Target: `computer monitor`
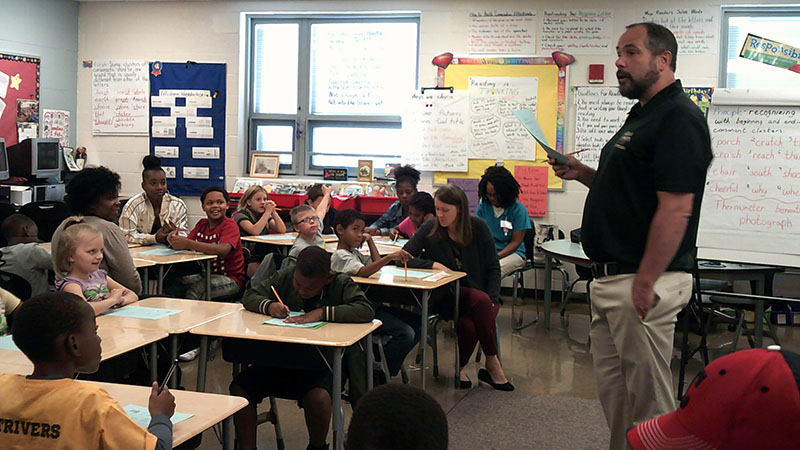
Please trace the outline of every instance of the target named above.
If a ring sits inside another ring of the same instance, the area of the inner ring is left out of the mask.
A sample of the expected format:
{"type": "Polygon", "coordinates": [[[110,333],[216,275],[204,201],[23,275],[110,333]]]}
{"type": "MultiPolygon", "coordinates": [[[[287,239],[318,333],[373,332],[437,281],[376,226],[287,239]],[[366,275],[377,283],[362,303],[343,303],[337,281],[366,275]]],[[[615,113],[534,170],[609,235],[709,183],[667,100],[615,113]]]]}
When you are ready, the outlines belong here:
{"type": "Polygon", "coordinates": [[[4,138],[0,138],[0,180],[5,180],[11,177],[10,176],[8,166],[8,162],[7,151],[4,138]]]}
{"type": "Polygon", "coordinates": [[[58,138],[30,138],[7,148],[9,172],[11,176],[28,178],[29,180],[36,179],[59,178],[61,170],[61,150],[58,138]]]}

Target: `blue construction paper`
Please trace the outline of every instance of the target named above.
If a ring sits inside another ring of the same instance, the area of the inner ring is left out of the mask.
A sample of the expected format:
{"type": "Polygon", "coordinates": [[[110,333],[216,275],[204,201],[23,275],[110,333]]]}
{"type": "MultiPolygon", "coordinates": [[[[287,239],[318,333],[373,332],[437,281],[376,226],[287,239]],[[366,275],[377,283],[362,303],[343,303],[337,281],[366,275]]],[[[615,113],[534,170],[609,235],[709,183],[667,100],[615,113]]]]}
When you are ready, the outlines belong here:
{"type": "Polygon", "coordinates": [[[105,315],[143,319],[156,320],[176,314],[181,313],[182,310],[159,308],[146,307],[140,306],[130,305],[118,309],[114,309],[103,314],[105,315]]]}
{"type": "Polygon", "coordinates": [[[295,239],[295,236],[289,235],[277,234],[273,234],[275,235],[260,235],[256,237],[260,240],[269,241],[281,241],[295,239]]]}
{"type": "MultiPolygon", "coordinates": [[[[284,319],[276,318],[272,318],[268,320],[266,320],[261,324],[286,327],[315,329],[320,327],[328,323],[323,321],[311,322],[302,324],[288,323],[283,322],[284,319]]],[[[305,314],[303,312],[299,312],[291,311],[288,316],[293,317],[305,314]]]]}
{"type": "MultiPolygon", "coordinates": [[[[387,274],[395,276],[406,277],[406,272],[404,268],[396,266],[385,266],[379,271],[383,275],[387,274]]],[[[432,275],[432,273],[413,270],[407,270],[407,276],[410,278],[424,278],[428,276],[432,275]]]]}
{"type": "Polygon", "coordinates": [[[0,350],[7,350],[20,351],[20,350],[15,344],[12,339],[12,335],[8,335],[0,337],[0,350]]]}
{"type": "MultiPolygon", "coordinates": [[[[147,407],[139,405],[129,404],[123,408],[127,415],[139,425],[145,429],[150,425],[151,417],[147,407]]],[[[173,425],[177,424],[185,420],[194,416],[194,414],[182,413],[176,411],[170,419],[173,425]]]]}
{"type": "Polygon", "coordinates": [[[548,156],[556,160],[557,163],[562,164],[568,164],[568,159],[566,156],[555,150],[550,146],[543,132],[533,111],[529,109],[513,110],[513,114],[519,119],[521,123],[526,129],[543,148],[546,152],[548,156]]]}
{"type": "Polygon", "coordinates": [[[158,248],[154,248],[149,250],[138,252],[138,255],[167,256],[182,253],[186,250],[177,250],[164,247],[160,247],[158,248]]]}

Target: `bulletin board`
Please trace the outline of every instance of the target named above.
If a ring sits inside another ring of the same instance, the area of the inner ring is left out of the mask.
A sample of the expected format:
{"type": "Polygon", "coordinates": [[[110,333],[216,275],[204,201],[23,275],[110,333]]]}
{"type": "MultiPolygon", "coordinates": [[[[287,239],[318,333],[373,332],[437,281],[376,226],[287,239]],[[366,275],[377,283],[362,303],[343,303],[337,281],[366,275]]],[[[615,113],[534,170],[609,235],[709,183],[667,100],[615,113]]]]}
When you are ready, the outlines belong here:
{"type": "Polygon", "coordinates": [[[17,100],[39,100],[39,81],[40,59],[34,57],[5,54],[0,53],[0,137],[4,138],[7,146],[13,145],[18,142],[17,129],[17,100]]]}
{"type": "Polygon", "coordinates": [[[170,192],[175,195],[198,195],[209,185],[225,186],[225,151],[226,65],[222,63],[164,63],[156,61],[149,64],[150,77],[150,153],[161,158],[163,167],[167,175],[170,192]]]}
{"type": "MultiPolygon", "coordinates": [[[[536,109],[538,119],[546,136],[550,143],[555,142],[555,148],[563,152],[564,144],[565,105],[567,69],[558,67],[551,57],[498,57],[494,58],[454,58],[446,68],[439,68],[437,78],[440,86],[452,87],[457,90],[468,89],[470,77],[534,77],[538,79],[538,88],[536,109]]],[[[434,172],[434,184],[446,184],[448,178],[480,178],[487,167],[495,165],[496,159],[468,159],[468,172],[434,172]]],[[[513,172],[516,165],[541,166],[548,166],[544,150],[537,143],[535,161],[505,160],[503,166],[513,172]]],[[[554,175],[553,170],[548,170],[548,189],[562,189],[562,180],[554,175]]]]}

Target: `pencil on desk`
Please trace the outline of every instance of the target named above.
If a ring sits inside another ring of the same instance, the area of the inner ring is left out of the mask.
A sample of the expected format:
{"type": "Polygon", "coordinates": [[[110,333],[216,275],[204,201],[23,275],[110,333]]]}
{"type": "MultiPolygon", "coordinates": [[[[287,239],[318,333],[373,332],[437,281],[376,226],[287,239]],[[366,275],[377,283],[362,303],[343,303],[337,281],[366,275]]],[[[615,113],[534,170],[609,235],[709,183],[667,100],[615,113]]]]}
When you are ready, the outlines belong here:
{"type": "Polygon", "coordinates": [[[275,286],[271,286],[271,288],[277,299],[283,306],[286,306],[285,303],[283,303],[279,295],[274,287],[275,286]]]}
{"type": "Polygon", "coordinates": [[[407,281],[407,261],[404,261],[404,271],[405,281],[407,281]]]}

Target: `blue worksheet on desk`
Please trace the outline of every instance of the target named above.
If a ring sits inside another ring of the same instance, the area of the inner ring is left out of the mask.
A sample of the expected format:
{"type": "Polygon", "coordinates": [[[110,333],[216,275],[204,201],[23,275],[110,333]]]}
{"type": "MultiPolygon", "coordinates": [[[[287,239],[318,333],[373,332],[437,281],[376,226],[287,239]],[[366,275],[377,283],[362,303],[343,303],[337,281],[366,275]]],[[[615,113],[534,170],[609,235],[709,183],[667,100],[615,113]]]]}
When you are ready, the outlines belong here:
{"type": "Polygon", "coordinates": [[[11,335],[6,335],[8,336],[4,336],[0,337],[0,350],[7,350],[20,351],[20,350],[13,341],[11,335]]]}
{"type": "MultiPolygon", "coordinates": [[[[287,323],[283,321],[285,319],[276,318],[272,318],[264,321],[262,324],[286,327],[316,329],[328,323],[328,322],[319,321],[300,324],[294,323],[287,323]]],[[[305,314],[304,312],[291,311],[289,314],[289,317],[293,317],[305,314]]]]}
{"type": "MultiPolygon", "coordinates": [[[[126,414],[139,425],[143,428],[147,429],[148,425],[150,424],[151,418],[148,408],[145,406],[130,404],[123,408],[126,414]]],[[[194,414],[182,413],[176,411],[170,419],[173,425],[177,424],[185,420],[194,416],[194,414]]]]}
{"type": "MultiPolygon", "coordinates": [[[[396,266],[384,266],[380,271],[381,275],[389,274],[390,275],[404,277],[406,276],[406,271],[404,268],[396,266]]],[[[428,276],[432,275],[432,273],[413,270],[407,270],[407,276],[410,278],[424,278],[428,276]]]]}
{"type": "Polygon", "coordinates": [[[146,307],[130,305],[118,309],[114,309],[103,314],[105,315],[123,317],[142,319],[155,320],[161,319],[168,316],[180,313],[183,311],[182,310],[146,307]]]}
{"type": "Polygon", "coordinates": [[[276,234],[272,235],[262,235],[256,236],[259,240],[270,241],[282,241],[295,239],[296,237],[292,235],[279,234],[276,234]]]}
{"type": "Polygon", "coordinates": [[[144,255],[163,256],[167,256],[182,253],[186,250],[177,250],[165,247],[159,247],[155,248],[149,250],[138,252],[137,255],[144,255]]]}

